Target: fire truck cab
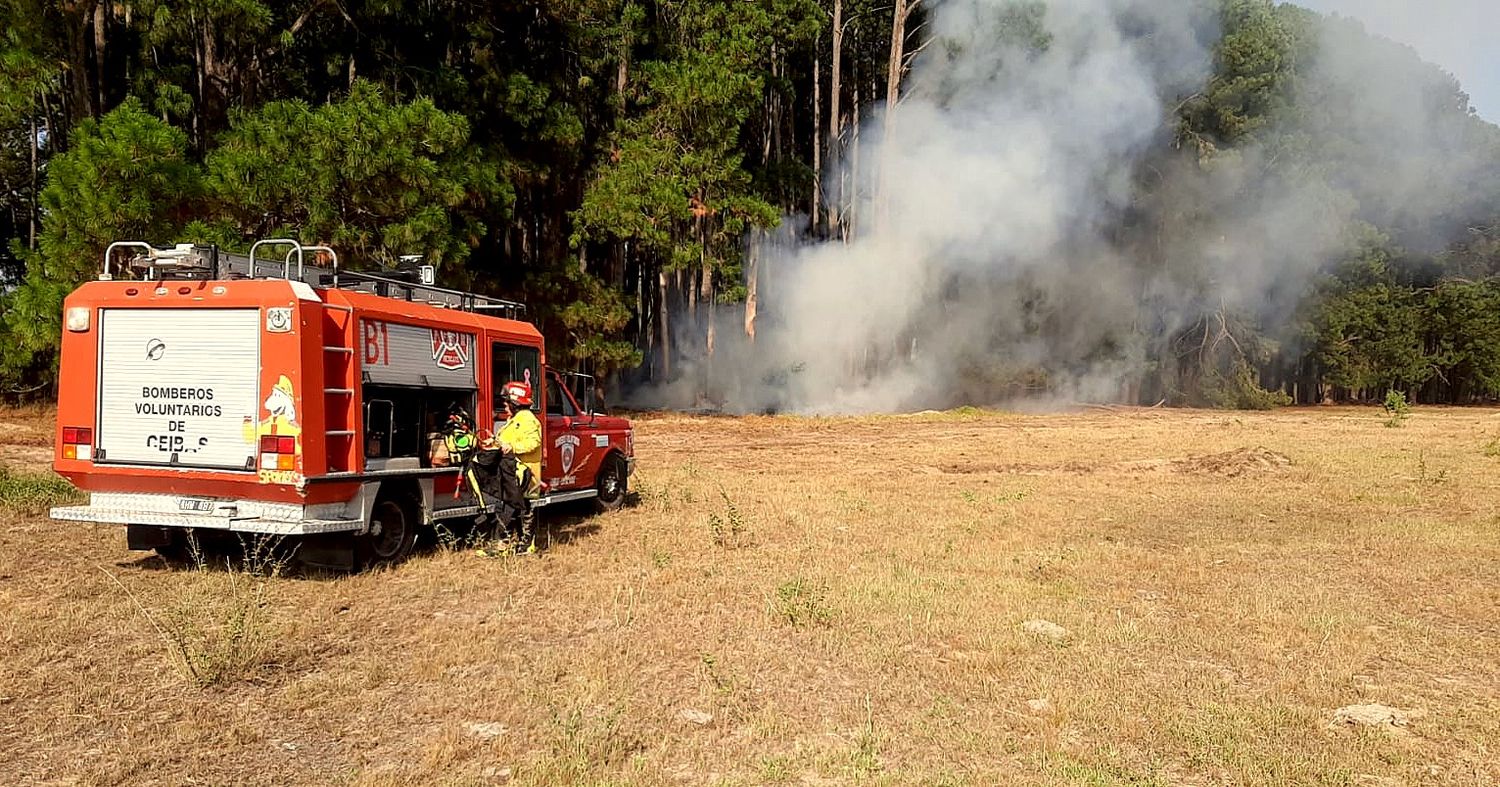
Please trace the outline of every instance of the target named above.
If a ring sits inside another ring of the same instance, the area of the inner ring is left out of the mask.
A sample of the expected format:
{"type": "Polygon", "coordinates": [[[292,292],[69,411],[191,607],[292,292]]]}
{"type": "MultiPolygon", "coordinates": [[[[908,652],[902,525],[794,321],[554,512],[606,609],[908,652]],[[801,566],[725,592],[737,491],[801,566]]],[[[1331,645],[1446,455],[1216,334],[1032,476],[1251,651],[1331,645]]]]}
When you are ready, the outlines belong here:
{"type": "Polygon", "coordinates": [[[541,333],[522,318],[523,305],[434,286],[431,267],[380,276],[340,269],[334,250],[277,239],[257,242],[246,257],[190,244],[160,249],[138,241],[111,244],[99,280],[82,285],[65,299],[54,469],[90,495],[88,505],[54,508],[54,519],[126,525],[130,548],[169,550],[195,531],[301,537],[339,565],[404,559],[425,527],[477,518],[496,509],[445,460],[440,434],[453,407],[469,412],[481,439],[500,432],[505,414],[498,394],[508,380],[529,382],[544,435],[543,491],[538,506],[591,498],[604,510],[622,505],[634,462],[630,421],[594,412],[588,379],[550,370],[541,333]],[[308,266],[308,257],[333,263],[331,268],[308,266]],[[585,383],[582,405],[571,383],[585,383]],[[278,259],[265,258],[270,248],[286,253],[278,259]]]}

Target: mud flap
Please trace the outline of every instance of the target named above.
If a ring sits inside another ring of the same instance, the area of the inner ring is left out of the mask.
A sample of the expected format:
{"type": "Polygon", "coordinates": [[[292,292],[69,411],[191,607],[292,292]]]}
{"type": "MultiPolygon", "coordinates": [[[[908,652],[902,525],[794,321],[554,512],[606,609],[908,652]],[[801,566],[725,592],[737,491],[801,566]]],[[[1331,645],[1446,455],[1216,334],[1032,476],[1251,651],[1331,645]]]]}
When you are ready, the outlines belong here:
{"type": "Polygon", "coordinates": [[[304,566],[339,571],[354,571],[355,564],[354,539],[347,534],[331,534],[323,536],[311,536],[304,539],[297,550],[297,558],[304,566]]]}
{"type": "Polygon", "coordinates": [[[135,551],[145,551],[172,546],[180,534],[169,528],[141,525],[126,525],[127,549],[135,551]]]}

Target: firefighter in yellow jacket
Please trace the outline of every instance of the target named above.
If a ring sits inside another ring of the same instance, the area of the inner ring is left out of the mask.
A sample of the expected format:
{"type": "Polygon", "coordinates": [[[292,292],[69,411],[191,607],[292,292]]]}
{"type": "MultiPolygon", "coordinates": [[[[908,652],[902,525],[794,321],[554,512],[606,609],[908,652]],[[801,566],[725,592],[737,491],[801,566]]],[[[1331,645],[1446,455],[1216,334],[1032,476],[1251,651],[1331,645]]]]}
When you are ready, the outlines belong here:
{"type": "Polygon", "coordinates": [[[537,550],[535,542],[535,510],[532,504],[541,494],[542,428],[538,419],[532,412],[533,399],[531,385],[520,381],[510,381],[502,388],[502,398],[505,405],[507,422],[496,438],[502,451],[515,457],[520,485],[528,502],[519,517],[519,531],[515,549],[518,554],[534,554],[537,550]]]}

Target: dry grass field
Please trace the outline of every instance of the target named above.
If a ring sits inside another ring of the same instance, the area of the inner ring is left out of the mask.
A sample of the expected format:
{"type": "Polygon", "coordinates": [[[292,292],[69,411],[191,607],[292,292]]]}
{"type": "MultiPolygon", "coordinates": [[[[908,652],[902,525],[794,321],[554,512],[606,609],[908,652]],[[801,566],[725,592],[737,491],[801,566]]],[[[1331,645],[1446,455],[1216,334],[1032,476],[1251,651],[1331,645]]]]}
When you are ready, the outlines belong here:
{"type": "Polygon", "coordinates": [[[485,558],[468,549],[434,548],[395,568],[359,575],[257,577],[239,570],[177,566],[125,549],[121,530],[50,522],[40,508],[68,492],[45,479],[46,411],[0,412],[0,694],[0,781],[9,784],[605,784],[1482,785],[1500,781],[1500,411],[1417,408],[1404,426],[1386,429],[1379,409],[1292,410],[1266,414],[1134,411],[1033,415],[969,412],[853,419],[648,417],[637,424],[637,504],[611,516],[556,518],[542,558],[485,558]],[[1335,719],[1340,707],[1373,704],[1394,708],[1393,723],[1362,726],[1335,719]]]}

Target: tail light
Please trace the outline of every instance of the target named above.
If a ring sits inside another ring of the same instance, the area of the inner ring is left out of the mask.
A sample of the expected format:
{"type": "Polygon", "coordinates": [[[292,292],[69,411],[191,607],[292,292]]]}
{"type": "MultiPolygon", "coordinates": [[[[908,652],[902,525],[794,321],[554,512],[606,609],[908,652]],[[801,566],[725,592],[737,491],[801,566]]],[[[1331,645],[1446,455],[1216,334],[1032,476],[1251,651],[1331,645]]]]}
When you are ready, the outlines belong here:
{"type": "Polygon", "coordinates": [[[260,438],[259,445],[261,456],[260,468],[264,470],[295,470],[296,438],[292,436],[278,435],[265,435],[260,438]]]}
{"type": "Polygon", "coordinates": [[[92,460],[93,429],[88,427],[62,427],[62,455],[64,459],[92,460]]]}

